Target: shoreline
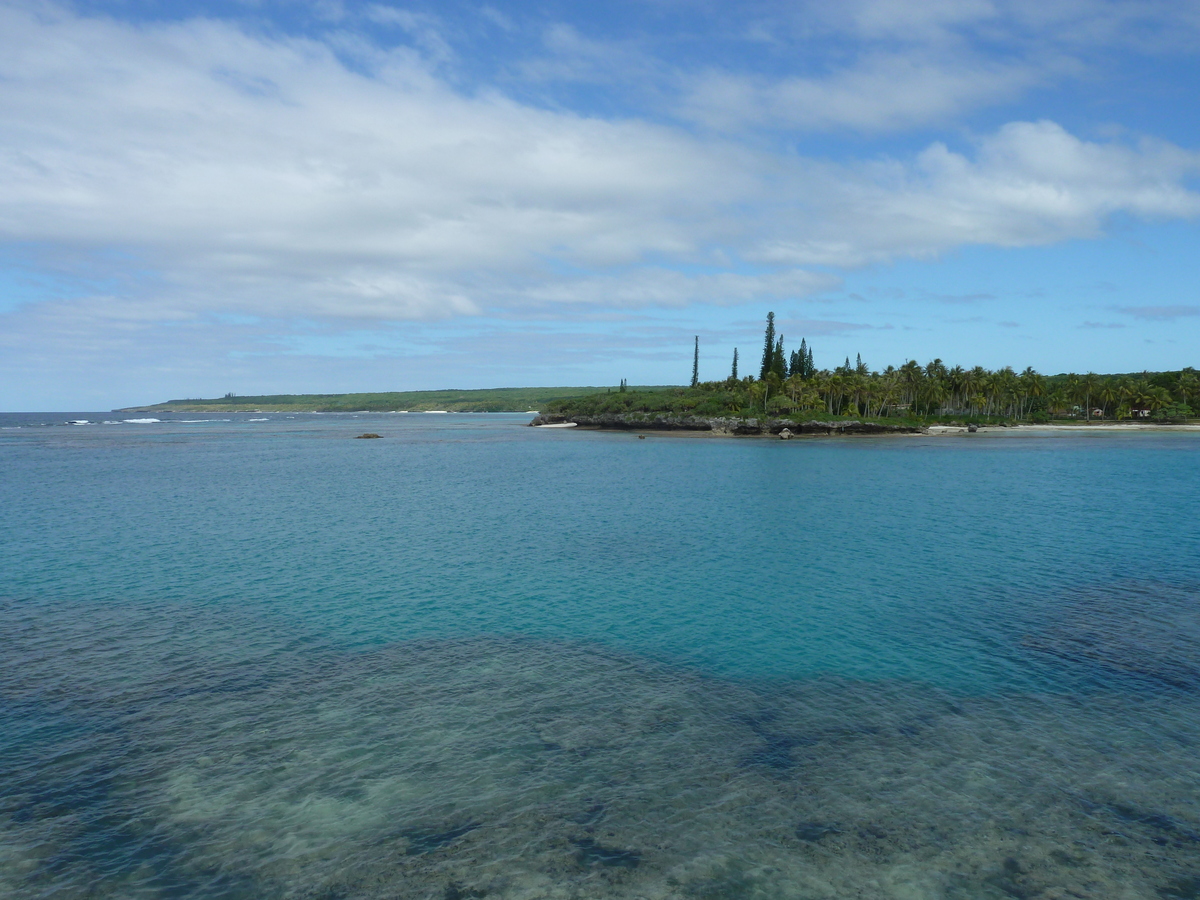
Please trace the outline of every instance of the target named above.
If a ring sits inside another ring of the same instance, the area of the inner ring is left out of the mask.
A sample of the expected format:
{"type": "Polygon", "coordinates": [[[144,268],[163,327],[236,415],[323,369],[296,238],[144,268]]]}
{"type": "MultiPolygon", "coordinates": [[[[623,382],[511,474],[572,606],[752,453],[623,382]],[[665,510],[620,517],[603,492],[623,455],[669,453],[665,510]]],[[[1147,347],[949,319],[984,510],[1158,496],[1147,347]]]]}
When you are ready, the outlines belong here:
{"type": "MultiPolygon", "coordinates": [[[[978,426],[977,433],[992,433],[1017,431],[1026,434],[1035,432],[1056,433],[1071,433],[1096,432],[1119,433],[1150,432],[1200,432],[1200,424],[1181,424],[1133,422],[1126,423],[1114,422],[1095,422],[1072,424],[1012,424],[1005,426],[994,425],[978,426]]],[[[968,433],[966,426],[948,425],[929,425],[925,432],[931,435],[962,434],[968,433]]]]}
{"type": "Polygon", "coordinates": [[[940,436],[977,434],[1018,433],[1030,436],[1075,433],[1107,434],[1173,432],[1200,433],[1200,424],[1118,422],[978,425],[972,433],[968,426],[934,424],[923,426],[857,420],[837,421],[812,420],[801,422],[783,419],[684,416],[655,414],[608,414],[595,416],[556,414],[540,414],[529,423],[529,427],[548,427],[557,429],[573,425],[584,430],[606,432],[640,432],[700,437],[750,437],[783,439],[807,437],[862,436],[940,436]]]}

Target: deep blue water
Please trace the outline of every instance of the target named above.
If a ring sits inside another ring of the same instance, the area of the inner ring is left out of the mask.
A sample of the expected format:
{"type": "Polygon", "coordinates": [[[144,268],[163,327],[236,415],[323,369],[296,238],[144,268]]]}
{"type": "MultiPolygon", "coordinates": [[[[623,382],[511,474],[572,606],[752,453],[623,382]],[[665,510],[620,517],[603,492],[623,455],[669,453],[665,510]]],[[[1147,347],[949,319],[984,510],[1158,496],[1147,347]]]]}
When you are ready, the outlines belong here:
{"type": "Polygon", "coordinates": [[[594,433],[524,428],[528,415],[189,415],[138,424],[110,414],[0,415],[0,895],[39,897],[1200,897],[1200,514],[1200,434],[1046,434],[775,440],[594,433]]]}

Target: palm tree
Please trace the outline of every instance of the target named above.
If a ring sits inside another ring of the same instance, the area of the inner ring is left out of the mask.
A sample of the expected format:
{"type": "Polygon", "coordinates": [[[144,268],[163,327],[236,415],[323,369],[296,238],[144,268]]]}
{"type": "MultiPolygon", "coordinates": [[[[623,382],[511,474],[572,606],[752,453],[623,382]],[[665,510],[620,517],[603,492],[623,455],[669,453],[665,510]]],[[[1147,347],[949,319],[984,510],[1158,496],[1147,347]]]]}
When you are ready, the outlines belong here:
{"type": "Polygon", "coordinates": [[[1119,398],[1120,394],[1119,387],[1115,381],[1111,379],[1105,379],[1099,390],[1097,397],[1102,404],[1106,414],[1114,405],[1119,398]]]}
{"type": "Polygon", "coordinates": [[[1065,394],[1069,401],[1073,403],[1077,402],[1081,395],[1080,380],[1079,376],[1074,373],[1069,373],[1066,380],[1065,387],[1065,394]]]}
{"type": "Polygon", "coordinates": [[[988,374],[984,382],[984,389],[987,399],[987,415],[993,415],[1006,394],[1007,385],[1004,370],[998,370],[988,374]]]}
{"type": "Polygon", "coordinates": [[[835,410],[840,414],[842,405],[842,401],[845,391],[845,383],[844,376],[839,374],[833,374],[828,378],[829,403],[830,415],[834,414],[835,410]]]}
{"type": "Polygon", "coordinates": [[[872,415],[873,402],[879,398],[881,386],[880,378],[864,378],[862,387],[859,393],[859,397],[862,404],[864,414],[868,416],[872,415]]]}
{"type": "Polygon", "coordinates": [[[796,392],[793,399],[797,407],[804,410],[815,409],[821,406],[822,402],[817,389],[811,381],[803,381],[800,387],[796,392]]]}
{"type": "Polygon", "coordinates": [[[965,370],[960,366],[957,365],[948,371],[946,376],[947,384],[952,395],[954,406],[956,411],[960,411],[963,405],[964,381],[966,374],[965,370]]]}
{"type": "Polygon", "coordinates": [[[1155,391],[1163,389],[1157,389],[1148,382],[1144,377],[1127,385],[1126,393],[1130,407],[1134,409],[1145,410],[1152,412],[1164,405],[1161,401],[1161,396],[1155,391]]]}
{"type": "Polygon", "coordinates": [[[973,416],[982,406],[976,402],[984,389],[984,383],[987,377],[987,371],[980,366],[976,366],[965,374],[963,388],[964,393],[970,397],[970,411],[973,416]]]}
{"type": "Polygon", "coordinates": [[[910,411],[915,413],[917,400],[920,390],[923,373],[921,367],[913,360],[909,360],[899,369],[900,381],[905,391],[906,398],[910,407],[910,411]]]}
{"type": "Polygon", "coordinates": [[[949,390],[946,381],[942,379],[934,379],[926,381],[925,390],[925,398],[929,412],[935,415],[939,413],[949,394],[949,390]]]}
{"type": "Polygon", "coordinates": [[[834,376],[827,370],[821,370],[814,377],[815,386],[820,396],[825,397],[828,414],[833,415],[832,390],[831,380],[834,376]]]}
{"type": "Polygon", "coordinates": [[[1047,403],[1048,407],[1052,413],[1056,411],[1060,413],[1064,412],[1066,407],[1071,401],[1070,393],[1066,387],[1057,387],[1047,395],[1047,403]]]}
{"type": "Polygon", "coordinates": [[[900,394],[899,379],[896,370],[889,366],[880,380],[879,407],[878,415],[883,415],[886,409],[886,415],[890,416],[900,394]]]}
{"type": "Polygon", "coordinates": [[[1132,409],[1141,407],[1140,397],[1141,391],[1138,383],[1130,379],[1126,378],[1121,381],[1118,388],[1120,396],[1124,406],[1128,407],[1132,415],[1132,409]]]}
{"type": "MultiPolygon", "coordinates": [[[[1043,376],[1031,367],[1027,367],[1020,375],[1022,397],[1027,400],[1043,396],[1045,392],[1045,386],[1043,376]]],[[[1026,408],[1023,406],[1021,417],[1024,418],[1026,408]]]]}
{"type": "Polygon", "coordinates": [[[1186,369],[1180,372],[1176,387],[1176,391],[1184,404],[1191,406],[1193,401],[1200,393],[1200,380],[1194,370],[1186,369]]]}
{"type": "Polygon", "coordinates": [[[1101,382],[1098,375],[1093,372],[1088,372],[1080,382],[1079,387],[1083,394],[1085,402],[1085,416],[1087,421],[1090,422],[1091,408],[1091,397],[1099,391],[1101,382]]]}
{"type": "Polygon", "coordinates": [[[925,366],[925,374],[927,379],[932,380],[945,380],[947,376],[947,370],[943,362],[940,358],[936,358],[925,366]]]}
{"type": "Polygon", "coordinates": [[[1169,392],[1166,388],[1159,386],[1151,386],[1148,390],[1146,396],[1147,402],[1147,406],[1152,412],[1156,412],[1170,405],[1172,399],[1169,392]]]}
{"type": "Polygon", "coordinates": [[[1004,404],[1005,415],[1015,416],[1018,399],[1020,395],[1020,381],[1011,366],[1002,368],[997,373],[1000,388],[999,401],[1004,404]]]}

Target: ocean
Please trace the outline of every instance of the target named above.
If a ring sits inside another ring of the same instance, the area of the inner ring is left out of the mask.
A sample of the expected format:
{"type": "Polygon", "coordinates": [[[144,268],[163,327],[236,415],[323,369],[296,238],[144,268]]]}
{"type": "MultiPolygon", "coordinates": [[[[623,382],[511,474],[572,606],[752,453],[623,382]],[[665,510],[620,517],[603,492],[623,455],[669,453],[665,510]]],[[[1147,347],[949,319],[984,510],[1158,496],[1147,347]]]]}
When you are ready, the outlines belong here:
{"type": "Polygon", "coordinates": [[[1008,433],[773,440],[532,429],[527,414],[0,414],[0,896],[18,898],[738,898],[1200,898],[1200,434],[1008,433]]]}

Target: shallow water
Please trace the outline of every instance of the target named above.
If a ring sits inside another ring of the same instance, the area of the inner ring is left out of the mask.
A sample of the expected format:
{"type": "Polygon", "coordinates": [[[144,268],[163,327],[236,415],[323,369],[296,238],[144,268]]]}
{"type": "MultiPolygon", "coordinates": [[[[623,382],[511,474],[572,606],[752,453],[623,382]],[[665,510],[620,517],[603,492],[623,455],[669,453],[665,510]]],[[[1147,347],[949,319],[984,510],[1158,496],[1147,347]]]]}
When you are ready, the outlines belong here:
{"type": "Polygon", "coordinates": [[[23,897],[889,897],[1200,897],[1200,615],[1200,440],[1191,434],[776,441],[665,438],[524,429],[522,416],[252,416],[216,421],[53,426],[8,417],[0,434],[0,557],[5,575],[0,611],[0,895],[23,897]]]}

